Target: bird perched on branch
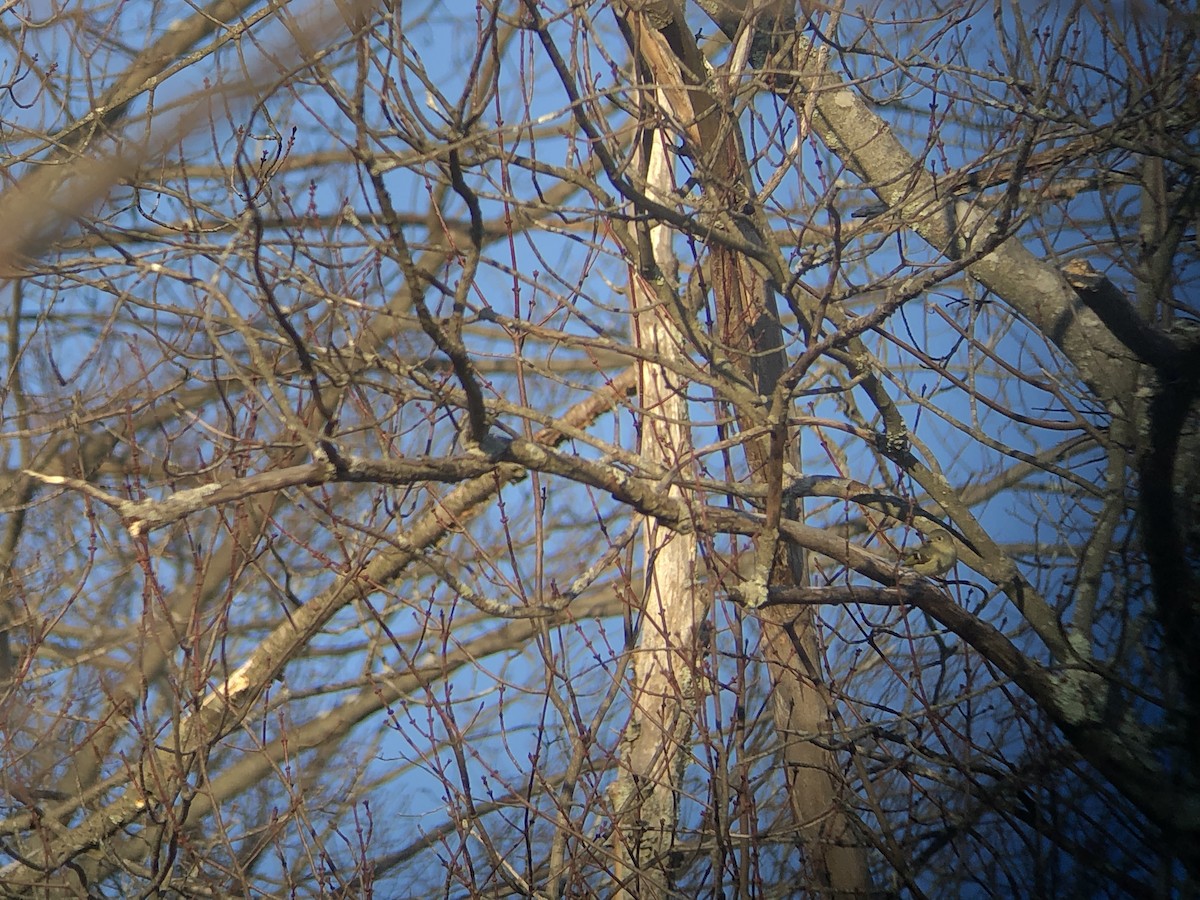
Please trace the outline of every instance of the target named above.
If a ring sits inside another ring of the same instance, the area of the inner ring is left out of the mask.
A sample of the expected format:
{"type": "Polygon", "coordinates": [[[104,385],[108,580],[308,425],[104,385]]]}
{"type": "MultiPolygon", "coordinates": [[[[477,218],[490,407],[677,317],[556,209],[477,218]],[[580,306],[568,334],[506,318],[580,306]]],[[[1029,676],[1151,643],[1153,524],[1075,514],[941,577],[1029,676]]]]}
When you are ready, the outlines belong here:
{"type": "Polygon", "coordinates": [[[926,541],[903,556],[901,562],[905,566],[922,575],[935,577],[947,573],[957,562],[957,550],[952,537],[948,531],[940,527],[929,532],[926,541]]]}

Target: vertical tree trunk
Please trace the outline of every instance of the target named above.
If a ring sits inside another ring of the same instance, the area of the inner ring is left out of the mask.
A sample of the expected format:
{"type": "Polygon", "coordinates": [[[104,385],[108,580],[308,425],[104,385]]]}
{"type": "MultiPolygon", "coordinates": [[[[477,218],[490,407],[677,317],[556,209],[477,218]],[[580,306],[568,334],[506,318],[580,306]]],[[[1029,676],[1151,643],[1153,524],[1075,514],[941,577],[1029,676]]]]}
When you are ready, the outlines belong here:
{"type": "MultiPolygon", "coordinates": [[[[648,519],[644,539],[644,593],[632,663],[632,711],[622,743],[620,773],[610,792],[616,814],[613,835],[617,897],[667,898],[670,887],[670,856],[677,834],[678,799],[693,721],[698,628],[707,608],[696,582],[697,535],[673,532],[648,519]]],[[[652,229],[630,286],[636,345],[662,363],[645,361],[639,365],[639,396],[641,407],[640,454],[671,471],[688,472],[692,452],[686,393],[670,363],[683,355],[683,339],[667,305],[662,304],[654,285],[662,286],[675,269],[669,229],[661,226],[652,229]]],[[[648,138],[647,181],[652,192],[663,197],[672,189],[670,161],[664,135],[655,129],[648,138]]],[[[683,500],[681,488],[669,484],[667,492],[683,500]]]]}
{"type": "MultiPolygon", "coordinates": [[[[831,732],[832,704],[821,678],[818,640],[811,611],[759,610],[773,691],[775,724],[780,736],[790,803],[812,890],[844,896],[866,895],[870,890],[865,851],[856,844],[850,821],[841,802],[843,784],[834,754],[814,740],[831,732]]],[[[631,11],[624,17],[634,51],[648,70],[666,120],[683,126],[699,182],[719,224],[734,235],[749,228],[741,217],[736,223],[725,211],[741,209],[752,196],[737,123],[728,119],[714,102],[713,88],[692,35],[679,15],[671,17],[669,10],[660,10],[653,19],[631,11]]],[[[711,245],[711,273],[720,344],[734,368],[753,385],[758,396],[774,397],[787,362],[773,288],[758,264],[715,240],[711,245]]],[[[757,548],[754,574],[762,597],[767,584],[791,585],[803,583],[804,574],[777,540],[781,480],[784,458],[796,451],[786,426],[790,399],[782,394],[773,401],[772,433],[749,439],[743,444],[750,478],[773,487],[767,526],[757,548]]],[[[762,423],[748,421],[749,410],[739,409],[739,427],[745,431],[762,423]]],[[[746,238],[762,247],[770,244],[766,237],[750,233],[746,238]]]]}
{"type": "MultiPolygon", "coordinates": [[[[844,783],[834,754],[815,741],[832,732],[833,704],[822,677],[818,635],[812,607],[758,609],[757,613],[763,632],[763,647],[772,682],[773,715],[780,740],[789,798],[811,888],[841,896],[860,896],[871,892],[865,855],[843,805],[844,783]]],[[[713,249],[713,280],[720,336],[731,361],[765,398],[775,396],[787,361],[773,287],[745,260],[723,246],[713,249]]],[[[755,437],[742,443],[751,477],[768,485],[767,526],[756,551],[764,582],[782,587],[804,584],[803,561],[777,542],[775,534],[781,502],[779,491],[784,459],[796,464],[795,443],[787,429],[786,416],[791,401],[784,395],[772,434],[755,437]]],[[[753,423],[742,421],[743,430],[753,423]]]]}

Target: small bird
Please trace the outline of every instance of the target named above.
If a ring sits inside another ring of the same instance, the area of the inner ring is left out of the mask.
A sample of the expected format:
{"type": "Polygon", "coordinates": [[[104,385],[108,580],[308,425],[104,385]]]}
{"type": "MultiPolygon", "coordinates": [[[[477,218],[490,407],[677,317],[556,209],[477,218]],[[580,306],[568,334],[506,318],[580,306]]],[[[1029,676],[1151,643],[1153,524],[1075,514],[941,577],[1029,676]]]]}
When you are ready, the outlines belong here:
{"type": "Polygon", "coordinates": [[[926,541],[903,556],[901,562],[905,566],[922,575],[935,577],[947,573],[957,562],[957,550],[952,537],[948,531],[940,527],[929,532],[926,541]]]}

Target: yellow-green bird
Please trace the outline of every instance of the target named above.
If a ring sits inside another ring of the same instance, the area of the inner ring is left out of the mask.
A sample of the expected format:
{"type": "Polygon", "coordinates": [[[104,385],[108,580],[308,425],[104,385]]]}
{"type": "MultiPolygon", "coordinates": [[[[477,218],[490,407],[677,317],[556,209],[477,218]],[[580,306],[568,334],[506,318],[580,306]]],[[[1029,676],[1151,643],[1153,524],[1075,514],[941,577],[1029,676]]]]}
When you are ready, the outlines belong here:
{"type": "Polygon", "coordinates": [[[929,532],[924,543],[905,554],[901,561],[903,565],[922,575],[935,577],[947,573],[957,562],[957,551],[952,537],[947,530],[938,528],[929,532]]]}

